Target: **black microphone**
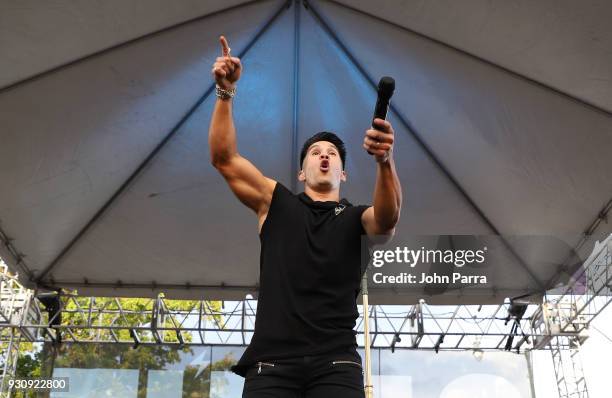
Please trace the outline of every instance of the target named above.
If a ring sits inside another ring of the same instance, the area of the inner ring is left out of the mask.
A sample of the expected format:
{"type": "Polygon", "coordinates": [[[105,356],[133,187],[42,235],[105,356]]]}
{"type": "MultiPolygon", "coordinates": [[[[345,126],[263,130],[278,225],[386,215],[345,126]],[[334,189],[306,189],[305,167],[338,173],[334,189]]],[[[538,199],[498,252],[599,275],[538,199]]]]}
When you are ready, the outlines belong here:
{"type": "MultiPolygon", "coordinates": [[[[380,79],[378,86],[378,94],[373,117],[372,122],[372,126],[375,130],[376,128],[373,121],[375,118],[379,118],[385,120],[386,118],[389,106],[390,100],[394,92],[395,86],[395,80],[391,77],[385,76],[380,79]]],[[[374,155],[369,151],[367,152],[371,155],[374,155]]]]}

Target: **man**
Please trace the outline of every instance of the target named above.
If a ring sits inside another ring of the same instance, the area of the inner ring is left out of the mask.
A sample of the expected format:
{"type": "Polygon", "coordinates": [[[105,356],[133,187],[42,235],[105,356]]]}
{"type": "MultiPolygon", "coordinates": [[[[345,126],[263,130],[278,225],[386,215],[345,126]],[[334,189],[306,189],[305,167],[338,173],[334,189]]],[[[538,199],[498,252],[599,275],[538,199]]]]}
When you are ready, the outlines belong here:
{"type": "Polygon", "coordinates": [[[216,59],[212,70],[217,86],[217,96],[209,131],[209,143],[212,163],[225,179],[238,199],[257,214],[261,244],[260,269],[260,288],[254,334],[248,348],[232,371],[246,378],[242,397],[324,397],[347,398],[364,397],[363,372],[353,329],[358,315],[356,302],[362,276],[361,261],[361,235],[392,235],[400,215],[401,189],[393,161],[393,130],[391,124],[381,119],[375,119],[376,129],[366,130],[363,147],[373,155],[377,170],[373,206],[353,206],[345,199],[340,200],[340,184],[348,179],[344,170],[346,153],[343,142],[333,133],[323,131],[306,141],[301,152],[298,180],[304,183],[304,192],[296,195],[274,180],[265,176],[237,151],[235,130],[232,118],[232,101],[242,70],[240,59],[231,56],[226,38],[220,36],[223,56],[216,59]]]}

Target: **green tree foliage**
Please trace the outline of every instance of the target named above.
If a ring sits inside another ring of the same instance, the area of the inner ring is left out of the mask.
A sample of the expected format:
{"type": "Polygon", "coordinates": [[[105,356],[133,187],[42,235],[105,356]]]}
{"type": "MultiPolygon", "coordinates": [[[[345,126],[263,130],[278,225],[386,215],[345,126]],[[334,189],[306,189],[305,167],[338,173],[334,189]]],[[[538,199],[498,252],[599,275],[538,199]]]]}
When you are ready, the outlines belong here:
{"type": "MultiPolygon", "coordinates": [[[[162,370],[180,362],[182,356],[194,354],[189,345],[180,346],[176,331],[158,331],[161,341],[174,345],[159,345],[153,344],[156,340],[151,331],[138,330],[141,345],[135,348],[131,344],[99,344],[93,343],[75,344],[67,342],[57,345],[47,344],[44,350],[36,352],[30,343],[25,343],[21,348],[17,366],[17,376],[22,377],[40,377],[49,371],[44,368],[80,368],[139,369],[139,385],[138,397],[146,397],[147,377],[147,370],[162,370]]],[[[120,328],[113,331],[118,341],[132,341],[128,326],[140,326],[150,330],[155,300],[144,298],[116,298],[98,297],[94,298],[74,296],[76,292],[70,292],[71,296],[63,296],[62,325],[77,325],[83,328],[72,328],[71,332],[77,339],[87,341],[104,341],[115,340],[109,329],[96,329],[95,327],[114,325],[120,328]],[[79,311],[91,307],[98,310],[90,311],[79,311]]],[[[208,398],[211,367],[227,369],[236,361],[230,357],[207,366],[203,372],[198,366],[185,366],[183,396],[191,398],[208,398]]],[[[170,312],[178,310],[198,312],[200,302],[192,300],[172,300],[164,299],[164,304],[170,312]]],[[[158,321],[158,327],[174,328],[179,327],[184,320],[181,316],[169,316],[166,311],[165,318],[158,321]]],[[[220,311],[221,303],[217,301],[206,302],[209,310],[220,311]]],[[[223,325],[222,315],[209,316],[207,320],[223,325]]],[[[192,333],[182,332],[183,341],[187,343],[192,341],[192,333]]],[[[14,396],[28,398],[41,396],[28,393],[14,396]]],[[[65,331],[63,341],[68,341],[67,334],[65,331]]]]}

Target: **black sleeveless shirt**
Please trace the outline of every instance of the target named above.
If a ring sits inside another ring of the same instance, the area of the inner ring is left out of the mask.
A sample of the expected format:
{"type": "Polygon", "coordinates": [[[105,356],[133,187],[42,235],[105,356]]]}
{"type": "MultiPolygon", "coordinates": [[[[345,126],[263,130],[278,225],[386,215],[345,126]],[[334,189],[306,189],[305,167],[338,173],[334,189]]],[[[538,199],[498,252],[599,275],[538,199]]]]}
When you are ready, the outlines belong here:
{"type": "Polygon", "coordinates": [[[361,214],[370,206],[353,206],[344,198],[340,202],[328,201],[314,201],[304,193],[294,194],[278,182],[275,187],[267,216],[260,233],[261,250],[260,257],[260,284],[254,333],[248,347],[237,364],[230,368],[233,372],[244,377],[249,366],[259,361],[298,356],[312,355],[357,347],[355,325],[358,314],[356,301],[365,264],[361,265],[362,255],[361,238],[365,233],[361,221],[361,214]]]}

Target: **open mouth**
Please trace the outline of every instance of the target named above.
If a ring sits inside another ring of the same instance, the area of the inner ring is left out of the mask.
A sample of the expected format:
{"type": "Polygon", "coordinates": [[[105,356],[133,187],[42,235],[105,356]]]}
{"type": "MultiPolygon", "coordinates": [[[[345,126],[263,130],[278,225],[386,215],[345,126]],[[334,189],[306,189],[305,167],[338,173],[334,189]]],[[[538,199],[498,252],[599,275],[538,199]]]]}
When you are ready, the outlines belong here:
{"type": "Polygon", "coordinates": [[[327,160],[322,160],[320,166],[320,170],[324,172],[327,172],[329,169],[329,161],[327,160]]]}

